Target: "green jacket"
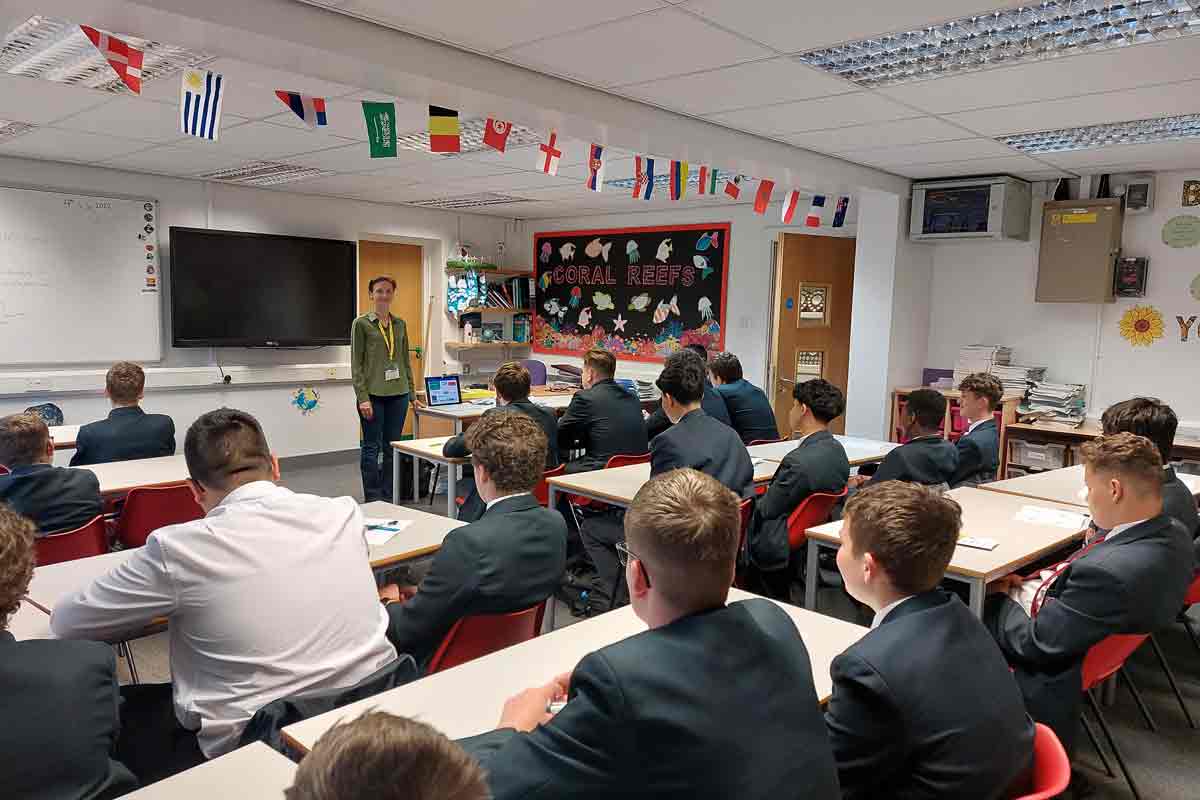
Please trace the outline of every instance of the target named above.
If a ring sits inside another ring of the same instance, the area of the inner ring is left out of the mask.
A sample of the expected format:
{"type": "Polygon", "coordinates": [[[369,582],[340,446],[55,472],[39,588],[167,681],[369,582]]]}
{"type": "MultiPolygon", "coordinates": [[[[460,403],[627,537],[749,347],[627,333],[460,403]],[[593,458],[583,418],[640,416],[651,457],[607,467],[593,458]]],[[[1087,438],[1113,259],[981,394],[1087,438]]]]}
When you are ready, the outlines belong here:
{"type": "Polygon", "coordinates": [[[391,314],[394,343],[394,361],[389,359],[387,343],[378,325],[378,316],[372,311],[355,319],[352,325],[351,359],[352,379],[357,402],[367,401],[371,395],[380,396],[394,396],[408,393],[413,390],[414,383],[408,357],[409,343],[405,321],[391,314]],[[394,366],[400,370],[399,380],[386,381],[385,372],[394,366]]]}

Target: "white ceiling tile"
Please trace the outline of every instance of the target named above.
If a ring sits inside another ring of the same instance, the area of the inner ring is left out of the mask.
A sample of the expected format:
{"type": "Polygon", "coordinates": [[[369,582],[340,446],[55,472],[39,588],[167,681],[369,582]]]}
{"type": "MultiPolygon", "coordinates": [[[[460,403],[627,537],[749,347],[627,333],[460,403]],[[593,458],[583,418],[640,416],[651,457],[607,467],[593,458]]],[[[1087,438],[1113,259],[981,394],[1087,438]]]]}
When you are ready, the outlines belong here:
{"type": "Polygon", "coordinates": [[[86,109],[99,106],[115,98],[111,93],[30,78],[0,74],[0,118],[9,121],[19,121],[41,125],[48,124],[86,109]]]}
{"type": "Polygon", "coordinates": [[[1085,169],[1089,172],[1100,172],[1099,167],[1112,167],[1111,172],[1120,169],[1175,170],[1200,168],[1200,140],[1182,140],[1180,141],[1113,146],[1088,150],[1039,154],[1040,159],[1056,166],[1073,170],[1085,169]]]}
{"type": "Polygon", "coordinates": [[[598,86],[625,84],[698,71],[768,57],[771,51],[709,25],[695,17],[672,8],[665,8],[585,30],[561,35],[500,52],[504,58],[541,71],[598,86]]]}
{"type": "Polygon", "coordinates": [[[396,126],[398,133],[403,134],[428,130],[428,104],[416,102],[408,99],[389,96],[376,92],[363,91],[353,93],[339,99],[357,105],[357,115],[362,132],[350,134],[351,138],[366,140],[365,123],[361,107],[361,101],[382,102],[392,102],[396,108],[396,126]]]}
{"type": "Polygon", "coordinates": [[[31,158],[83,163],[97,162],[147,148],[146,142],[51,128],[37,128],[27,133],[0,144],[0,155],[13,156],[26,156],[31,158]]]}
{"type": "Polygon", "coordinates": [[[364,199],[378,199],[398,195],[403,190],[415,184],[397,176],[383,177],[372,175],[332,175],[286,184],[286,190],[299,193],[357,197],[364,199]]]}
{"type": "Polygon", "coordinates": [[[336,146],[348,144],[348,140],[318,131],[299,129],[263,122],[254,121],[234,126],[227,126],[223,117],[217,140],[211,141],[188,136],[179,141],[179,146],[191,148],[220,149],[250,158],[271,159],[281,159],[294,154],[311,152],[336,146]]]}
{"type": "Polygon", "coordinates": [[[392,170],[404,164],[422,164],[436,157],[429,154],[398,149],[396,158],[378,159],[371,159],[369,145],[362,141],[312,152],[287,156],[289,163],[342,173],[367,173],[380,170],[392,170]]]}
{"type": "Polygon", "coordinates": [[[1200,113],[1200,80],[1196,80],[1127,90],[972,111],[949,115],[946,119],[987,136],[1082,126],[1164,116],[1200,113]]]}
{"type": "Polygon", "coordinates": [[[991,139],[973,138],[948,141],[840,152],[840,156],[852,161],[882,167],[916,164],[929,164],[979,158],[1002,157],[1015,154],[1012,149],[991,139]]]}
{"type": "MultiPolygon", "coordinates": [[[[364,142],[368,139],[361,102],[335,99],[326,101],[327,125],[323,127],[323,131],[335,135],[364,142]]],[[[306,124],[293,112],[289,110],[276,97],[277,108],[282,110],[264,121],[299,129],[307,129],[306,124]]]]}
{"type": "Polygon", "coordinates": [[[670,78],[633,84],[614,89],[617,93],[673,110],[699,115],[741,108],[753,107],[844,93],[855,88],[852,84],[814,69],[790,58],[775,58],[670,78]]]}
{"type": "Polygon", "coordinates": [[[225,151],[211,151],[173,146],[160,146],[121,156],[102,162],[102,166],[133,171],[140,171],[181,176],[193,176],[238,166],[245,163],[247,159],[225,151]]]}
{"type": "Polygon", "coordinates": [[[438,181],[445,182],[469,178],[484,177],[515,172],[499,165],[474,162],[458,157],[432,156],[426,160],[396,165],[384,165],[391,159],[376,159],[379,165],[367,171],[371,174],[383,176],[399,176],[411,182],[426,181],[438,181]]]}
{"type": "MultiPolygon", "coordinates": [[[[609,180],[626,177],[633,177],[634,169],[634,158],[614,158],[605,161],[604,171],[605,177],[609,180]]],[[[566,179],[582,181],[589,175],[589,169],[586,163],[580,163],[559,167],[558,176],[566,179]]]]}
{"type": "Polygon", "coordinates": [[[1045,172],[1048,168],[1046,164],[1023,155],[1014,155],[1006,157],[975,159],[942,163],[920,164],[890,168],[889,171],[915,179],[937,178],[994,174],[1011,174],[1021,177],[1045,172]]]}
{"type": "Polygon", "coordinates": [[[770,135],[828,129],[842,126],[889,121],[920,116],[919,112],[914,111],[888,99],[865,92],[854,92],[836,96],[708,115],[711,121],[748,131],[770,135]]]}
{"type": "Polygon", "coordinates": [[[912,119],[853,126],[801,133],[788,134],[781,137],[784,141],[806,148],[828,153],[835,153],[858,149],[953,140],[962,138],[968,135],[963,129],[932,117],[920,117],[912,119]]]}
{"type": "Polygon", "coordinates": [[[795,52],[898,31],[912,29],[959,17],[1003,7],[1028,4],[1028,0],[888,0],[870,3],[798,3],[792,0],[690,0],[679,5],[727,28],[764,43],[782,52],[795,52]]]}
{"type": "Polygon", "coordinates": [[[330,2],[317,1],[321,4],[333,6],[410,32],[484,52],[491,52],[522,43],[662,7],[665,3],[654,0],[524,0],[511,3],[474,0],[441,0],[423,3],[398,3],[391,0],[338,0],[330,2]]]}
{"type": "Polygon", "coordinates": [[[1167,79],[1174,81],[1200,79],[1200,49],[1194,36],[1167,41],[1136,45],[1118,50],[1063,57],[1046,61],[993,69],[964,75],[881,88],[879,92],[930,113],[944,114],[1005,105],[1014,105],[1079,95],[1082,90],[1090,93],[1120,90],[1162,83],[1167,79]]]}
{"type": "MultiPolygon", "coordinates": [[[[116,136],[150,142],[167,143],[181,139],[186,135],[180,132],[180,119],[178,109],[167,105],[129,96],[118,96],[101,106],[83,111],[54,123],[57,128],[116,136]]],[[[246,119],[230,114],[222,114],[222,126],[230,127],[242,123],[246,119]]]]}
{"type": "Polygon", "coordinates": [[[549,187],[558,187],[577,186],[584,189],[582,181],[532,172],[515,172],[507,174],[461,180],[449,181],[444,184],[445,190],[452,194],[466,194],[476,192],[490,192],[523,194],[526,189],[540,190],[549,187]]]}

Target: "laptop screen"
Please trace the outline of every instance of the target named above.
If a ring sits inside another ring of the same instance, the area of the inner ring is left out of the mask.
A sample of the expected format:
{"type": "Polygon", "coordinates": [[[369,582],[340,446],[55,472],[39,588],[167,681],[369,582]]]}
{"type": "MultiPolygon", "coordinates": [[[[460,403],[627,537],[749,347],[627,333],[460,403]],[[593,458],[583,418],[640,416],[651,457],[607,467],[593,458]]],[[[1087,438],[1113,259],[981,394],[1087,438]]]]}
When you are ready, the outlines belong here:
{"type": "Polygon", "coordinates": [[[444,406],[462,403],[461,389],[458,375],[448,375],[450,376],[430,377],[425,378],[428,402],[429,406],[444,406]]]}

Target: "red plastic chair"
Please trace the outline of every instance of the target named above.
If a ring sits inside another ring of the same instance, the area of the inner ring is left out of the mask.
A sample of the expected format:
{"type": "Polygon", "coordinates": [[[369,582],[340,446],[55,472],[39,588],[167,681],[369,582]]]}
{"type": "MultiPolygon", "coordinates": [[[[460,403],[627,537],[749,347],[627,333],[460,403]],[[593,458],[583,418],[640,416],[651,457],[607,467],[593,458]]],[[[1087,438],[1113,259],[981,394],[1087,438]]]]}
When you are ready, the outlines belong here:
{"type": "Polygon", "coordinates": [[[1040,723],[1035,723],[1034,756],[1031,775],[1029,793],[1015,795],[1011,800],[1049,800],[1065,791],[1070,781],[1071,772],[1070,761],[1061,743],[1053,730],[1040,723]]]}
{"type": "Polygon", "coordinates": [[[40,537],[35,540],[35,548],[38,567],[108,553],[108,542],[107,531],[103,516],[96,516],[86,524],[76,529],[40,537]]]}
{"type": "Polygon", "coordinates": [[[115,537],[127,548],[142,547],[150,533],[160,528],[204,518],[204,511],[196,502],[188,483],[180,483],[161,487],[141,487],[130,490],[115,526],[115,537]]]}
{"type": "Polygon", "coordinates": [[[552,469],[544,471],[542,478],[535,486],[533,492],[534,497],[542,507],[548,507],[549,503],[549,488],[546,479],[552,477],[564,474],[566,468],[565,464],[562,464],[552,469]]]}
{"type": "Polygon", "coordinates": [[[430,675],[534,638],[541,630],[546,601],[526,610],[505,614],[467,616],[457,621],[448,632],[430,662],[426,674],[430,675]]]}
{"type": "Polygon", "coordinates": [[[806,544],[806,533],[808,529],[827,522],[834,506],[848,495],[848,488],[844,488],[840,493],[814,493],[805,498],[789,517],[788,522],[789,549],[794,552],[806,544]]]}
{"type": "Polygon", "coordinates": [[[3,465],[0,465],[0,476],[4,475],[9,474],[9,472],[8,468],[3,465]]]}
{"type": "MultiPolygon", "coordinates": [[[[1157,729],[1140,695],[1124,669],[1125,662],[1150,637],[1146,634],[1119,634],[1109,636],[1092,647],[1085,656],[1082,667],[1082,687],[1087,704],[1091,709],[1099,724],[1135,799],[1140,800],[1141,796],[1093,692],[1094,688],[1112,676],[1119,675],[1124,681],[1151,730],[1157,729]]],[[[1101,758],[1107,772],[1112,775],[1111,769],[1085,717],[1083,726],[1101,758]]]]}

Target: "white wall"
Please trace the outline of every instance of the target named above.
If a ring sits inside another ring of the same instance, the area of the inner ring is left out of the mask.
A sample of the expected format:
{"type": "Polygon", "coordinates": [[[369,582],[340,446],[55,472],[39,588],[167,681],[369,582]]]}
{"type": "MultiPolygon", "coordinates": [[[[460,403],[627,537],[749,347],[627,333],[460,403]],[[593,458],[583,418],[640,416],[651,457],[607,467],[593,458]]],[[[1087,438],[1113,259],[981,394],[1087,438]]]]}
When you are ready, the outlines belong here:
{"type": "Polygon", "coordinates": [[[1182,180],[1200,178],[1200,170],[1157,174],[1155,209],[1151,214],[1126,216],[1123,234],[1123,255],[1150,257],[1147,298],[1106,304],[1034,304],[1042,200],[1035,199],[1030,242],[968,242],[927,245],[933,258],[932,311],[929,330],[928,367],[952,368],[959,346],[974,343],[1001,343],[1014,347],[1014,361],[1047,366],[1049,380],[1090,384],[1089,412],[1095,416],[1111,403],[1138,394],[1156,395],[1173,406],[1183,422],[1200,426],[1200,396],[1193,390],[1200,345],[1193,326],[1187,342],[1181,342],[1176,316],[1200,315],[1200,305],[1188,289],[1200,271],[1200,247],[1173,249],[1161,243],[1162,224],[1178,214],[1200,214],[1200,210],[1181,208],[1182,180]],[[1134,348],[1119,335],[1119,320],[1128,308],[1138,304],[1155,306],[1163,316],[1165,336],[1147,348],[1134,348]]]}

